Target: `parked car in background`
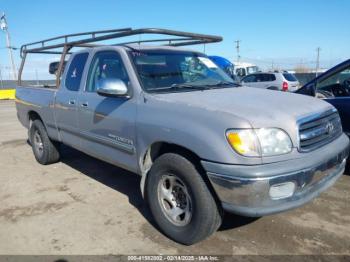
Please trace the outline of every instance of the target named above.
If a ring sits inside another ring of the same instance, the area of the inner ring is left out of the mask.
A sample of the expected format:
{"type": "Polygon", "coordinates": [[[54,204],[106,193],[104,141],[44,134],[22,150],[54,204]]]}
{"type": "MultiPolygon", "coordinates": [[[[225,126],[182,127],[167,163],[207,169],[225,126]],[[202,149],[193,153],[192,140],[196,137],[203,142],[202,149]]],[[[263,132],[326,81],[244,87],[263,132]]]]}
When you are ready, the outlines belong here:
{"type": "Polygon", "coordinates": [[[299,82],[294,75],[287,72],[270,72],[266,73],[260,72],[258,73],[251,74],[241,79],[241,84],[245,86],[260,88],[275,90],[284,91],[291,91],[289,92],[296,91],[300,86],[299,82]]]}
{"type": "Polygon", "coordinates": [[[323,99],[333,105],[338,111],[341,118],[343,129],[346,134],[350,137],[350,59],[339,64],[325,72],[320,75],[303,86],[297,93],[311,95],[323,99]]]}

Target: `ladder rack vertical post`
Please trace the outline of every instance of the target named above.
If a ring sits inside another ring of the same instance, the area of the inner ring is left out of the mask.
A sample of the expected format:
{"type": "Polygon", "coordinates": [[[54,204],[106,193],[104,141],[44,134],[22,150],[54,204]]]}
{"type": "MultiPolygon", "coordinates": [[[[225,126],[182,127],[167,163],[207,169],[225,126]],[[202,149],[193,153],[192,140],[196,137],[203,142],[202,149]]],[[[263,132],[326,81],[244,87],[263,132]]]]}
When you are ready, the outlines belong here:
{"type": "Polygon", "coordinates": [[[56,88],[59,88],[60,82],[60,80],[62,73],[64,65],[65,58],[67,53],[68,53],[71,48],[71,46],[65,45],[62,53],[58,69],[56,75],[56,88]]]}

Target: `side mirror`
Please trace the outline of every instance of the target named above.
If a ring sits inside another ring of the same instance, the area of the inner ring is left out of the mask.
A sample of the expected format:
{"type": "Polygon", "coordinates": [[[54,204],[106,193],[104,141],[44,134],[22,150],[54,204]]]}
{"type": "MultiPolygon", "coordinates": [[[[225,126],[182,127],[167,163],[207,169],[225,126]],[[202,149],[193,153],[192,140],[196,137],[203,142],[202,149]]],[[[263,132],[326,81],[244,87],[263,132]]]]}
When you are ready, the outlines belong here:
{"type": "Polygon", "coordinates": [[[59,66],[59,62],[53,62],[49,64],[49,73],[51,74],[55,74],[57,71],[59,66]]]}
{"type": "MultiPolygon", "coordinates": [[[[53,62],[49,64],[49,73],[52,74],[56,74],[56,73],[58,70],[60,62],[53,62]]],[[[66,61],[64,61],[63,67],[63,71],[66,64],[66,61]]]]}
{"type": "Polygon", "coordinates": [[[106,79],[98,81],[97,93],[102,96],[111,97],[127,97],[128,95],[128,90],[126,85],[122,80],[118,79],[106,79]]]}
{"type": "Polygon", "coordinates": [[[296,91],[295,92],[295,93],[311,96],[315,97],[316,95],[316,87],[315,83],[311,83],[301,88],[296,91]]]}

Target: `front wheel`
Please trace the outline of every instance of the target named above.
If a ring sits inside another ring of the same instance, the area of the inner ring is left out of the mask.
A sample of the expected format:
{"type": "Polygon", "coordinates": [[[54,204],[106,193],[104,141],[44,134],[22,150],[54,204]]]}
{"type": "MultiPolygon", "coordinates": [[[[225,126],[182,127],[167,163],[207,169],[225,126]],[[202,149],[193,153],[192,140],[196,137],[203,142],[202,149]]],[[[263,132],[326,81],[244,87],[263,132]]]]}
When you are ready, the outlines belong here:
{"type": "Polygon", "coordinates": [[[146,188],[147,198],[153,216],[156,222],[164,234],[176,241],[183,244],[190,245],[200,241],[207,237],[217,230],[221,224],[222,219],[217,205],[212,195],[198,170],[193,163],[186,158],[180,155],[172,153],[168,153],[157,158],[148,175],[148,179],[146,188]]]}

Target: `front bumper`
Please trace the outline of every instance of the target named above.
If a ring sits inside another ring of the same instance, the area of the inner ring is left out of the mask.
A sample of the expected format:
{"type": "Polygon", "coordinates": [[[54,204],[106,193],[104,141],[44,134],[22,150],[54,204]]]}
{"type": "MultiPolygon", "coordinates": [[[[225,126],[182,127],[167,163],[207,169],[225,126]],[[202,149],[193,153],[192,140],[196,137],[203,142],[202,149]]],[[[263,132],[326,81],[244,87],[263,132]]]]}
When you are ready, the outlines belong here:
{"type": "Polygon", "coordinates": [[[218,196],[222,203],[223,208],[227,211],[241,215],[255,217],[277,213],[301,206],[318,196],[322,192],[334,184],[337,179],[342,175],[345,169],[346,161],[349,151],[349,140],[346,135],[343,135],[330,144],[313,152],[309,153],[302,158],[270,164],[251,166],[228,165],[202,161],[203,166],[207,172],[209,178],[218,196]],[[276,185],[285,183],[292,181],[295,185],[294,193],[289,197],[277,199],[273,199],[270,195],[270,187],[276,185]]]}

